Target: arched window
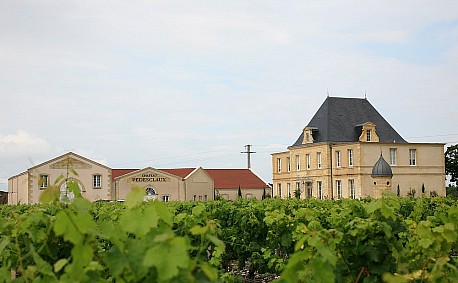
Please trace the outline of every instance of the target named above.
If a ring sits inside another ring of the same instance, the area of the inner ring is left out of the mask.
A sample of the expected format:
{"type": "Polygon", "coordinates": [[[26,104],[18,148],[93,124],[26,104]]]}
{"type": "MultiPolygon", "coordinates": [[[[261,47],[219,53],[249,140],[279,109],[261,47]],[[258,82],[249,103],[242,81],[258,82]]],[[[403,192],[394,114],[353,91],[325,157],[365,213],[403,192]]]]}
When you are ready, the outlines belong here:
{"type": "Polygon", "coordinates": [[[145,199],[148,200],[155,200],[157,197],[157,193],[153,187],[147,187],[145,191],[146,192],[145,199]]]}

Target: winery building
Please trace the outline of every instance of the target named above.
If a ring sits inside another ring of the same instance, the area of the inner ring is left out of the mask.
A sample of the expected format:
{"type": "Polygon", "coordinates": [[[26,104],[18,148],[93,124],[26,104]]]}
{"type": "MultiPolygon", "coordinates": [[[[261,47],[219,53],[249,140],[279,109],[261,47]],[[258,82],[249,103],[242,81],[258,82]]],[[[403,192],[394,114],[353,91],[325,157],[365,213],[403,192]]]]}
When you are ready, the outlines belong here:
{"type": "Polygon", "coordinates": [[[273,184],[273,196],[284,198],[291,197],[313,197],[324,199],[379,197],[386,191],[403,196],[415,194],[416,196],[437,194],[445,196],[445,176],[444,143],[410,143],[400,136],[395,130],[366,99],[328,97],[302,131],[296,141],[283,152],[272,154],[273,184]]]}
{"type": "Polygon", "coordinates": [[[202,167],[192,168],[158,169],[151,167],[139,169],[114,169],[74,153],[70,152],[30,168],[24,172],[8,179],[8,204],[15,204],[21,203],[26,204],[38,203],[41,193],[50,186],[59,187],[61,194],[61,198],[74,198],[73,192],[68,190],[69,182],[76,183],[84,197],[92,201],[104,200],[115,201],[124,200],[133,187],[141,187],[145,192],[145,199],[155,199],[161,201],[182,201],[186,200],[203,201],[212,200],[217,196],[230,200],[237,199],[239,187],[243,198],[255,198],[260,199],[269,186],[250,169],[203,169],[202,167]]]}

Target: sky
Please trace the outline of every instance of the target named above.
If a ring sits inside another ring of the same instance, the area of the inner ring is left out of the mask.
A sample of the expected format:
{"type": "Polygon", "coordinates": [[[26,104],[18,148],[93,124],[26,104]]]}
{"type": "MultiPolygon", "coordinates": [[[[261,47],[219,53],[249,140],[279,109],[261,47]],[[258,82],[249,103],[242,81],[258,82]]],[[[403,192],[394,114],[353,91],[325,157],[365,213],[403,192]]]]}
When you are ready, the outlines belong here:
{"type": "Polygon", "coordinates": [[[293,144],[327,96],[366,98],[408,142],[458,143],[458,4],[457,0],[353,1],[217,1],[102,1],[0,0],[0,190],[7,190],[7,179],[35,165],[71,151],[114,168],[183,168],[188,167],[219,168],[245,168],[247,163],[244,145],[252,144],[252,170],[267,182],[272,182],[271,153],[284,151],[293,144]]]}

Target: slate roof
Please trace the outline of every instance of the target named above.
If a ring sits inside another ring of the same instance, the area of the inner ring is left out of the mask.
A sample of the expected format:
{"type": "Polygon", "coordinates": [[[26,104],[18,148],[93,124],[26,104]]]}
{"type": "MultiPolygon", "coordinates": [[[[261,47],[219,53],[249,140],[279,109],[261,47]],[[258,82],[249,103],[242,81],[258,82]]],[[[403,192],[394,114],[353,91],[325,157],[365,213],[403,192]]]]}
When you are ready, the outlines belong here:
{"type": "MultiPolygon", "coordinates": [[[[328,97],[315,114],[306,127],[318,128],[313,133],[314,143],[325,142],[353,142],[358,141],[361,131],[361,125],[367,122],[373,122],[376,126],[376,131],[380,142],[386,142],[407,143],[396,131],[379,113],[369,102],[367,99],[353,98],[328,97]]],[[[301,146],[303,139],[303,132],[292,146],[301,146]]]]}

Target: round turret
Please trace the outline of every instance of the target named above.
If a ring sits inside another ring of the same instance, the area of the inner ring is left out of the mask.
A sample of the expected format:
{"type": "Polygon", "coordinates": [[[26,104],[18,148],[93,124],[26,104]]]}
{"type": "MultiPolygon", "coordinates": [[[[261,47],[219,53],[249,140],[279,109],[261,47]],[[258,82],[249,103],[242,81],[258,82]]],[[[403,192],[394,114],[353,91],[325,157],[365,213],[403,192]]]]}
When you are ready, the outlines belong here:
{"type": "Polygon", "coordinates": [[[379,160],[377,161],[373,167],[371,176],[374,177],[392,177],[393,175],[391,167],[384,159],[381,153],[379,160]]]}

